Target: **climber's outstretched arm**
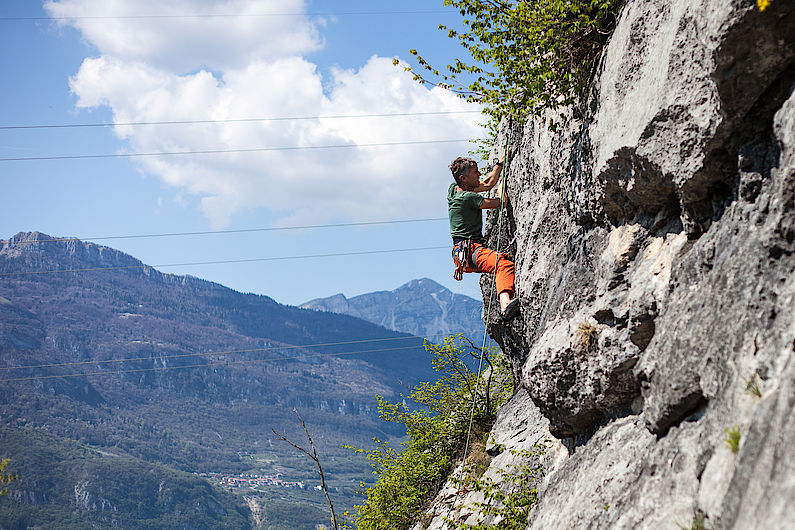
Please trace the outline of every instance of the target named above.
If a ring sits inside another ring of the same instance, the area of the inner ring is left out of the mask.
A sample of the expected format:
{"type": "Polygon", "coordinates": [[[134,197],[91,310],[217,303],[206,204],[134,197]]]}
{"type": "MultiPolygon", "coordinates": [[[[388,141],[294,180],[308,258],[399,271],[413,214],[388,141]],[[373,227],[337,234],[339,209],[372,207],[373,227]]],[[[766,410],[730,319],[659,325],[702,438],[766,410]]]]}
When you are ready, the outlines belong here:
{"type": "Polygon", "coordinates": [[[492,169],[488,176],[484,179],[474,191],[477,192],[482,192],[491,190],[499,181],[506,155],[510,153],[510,145],[500,160],[492,169]]]}

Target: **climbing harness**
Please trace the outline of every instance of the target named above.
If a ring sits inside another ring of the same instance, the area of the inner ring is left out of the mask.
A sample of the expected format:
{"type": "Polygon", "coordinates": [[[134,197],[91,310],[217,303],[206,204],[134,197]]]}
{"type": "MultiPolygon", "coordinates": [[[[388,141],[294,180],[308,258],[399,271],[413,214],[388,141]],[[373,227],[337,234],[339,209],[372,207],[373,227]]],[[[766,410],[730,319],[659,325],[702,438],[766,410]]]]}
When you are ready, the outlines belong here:
{"type": "Polygon", "coordinates": [[[459,241],[454,245],[452,253],[453,259],[456,266],[453,276],[456,281],[462,281],[464,273],[474,272],[478,272],[477,266],[475,261],[482,244],[469,239],[459,241]]]}

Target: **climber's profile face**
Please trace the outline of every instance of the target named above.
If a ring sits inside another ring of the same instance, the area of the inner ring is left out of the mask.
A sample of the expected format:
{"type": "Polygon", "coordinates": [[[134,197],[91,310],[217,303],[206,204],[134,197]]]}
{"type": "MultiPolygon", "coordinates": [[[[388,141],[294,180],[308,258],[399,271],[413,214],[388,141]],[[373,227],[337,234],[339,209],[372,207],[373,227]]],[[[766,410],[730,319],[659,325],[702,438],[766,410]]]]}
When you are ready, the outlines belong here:
{"type": "Polygon", "coordinates": [[[461,188],[467,190],[473,190],[479,185],[480,181],[481,174],[477,166],[473,166],[463,175],[458,178],[461,182],[461,188]]]}

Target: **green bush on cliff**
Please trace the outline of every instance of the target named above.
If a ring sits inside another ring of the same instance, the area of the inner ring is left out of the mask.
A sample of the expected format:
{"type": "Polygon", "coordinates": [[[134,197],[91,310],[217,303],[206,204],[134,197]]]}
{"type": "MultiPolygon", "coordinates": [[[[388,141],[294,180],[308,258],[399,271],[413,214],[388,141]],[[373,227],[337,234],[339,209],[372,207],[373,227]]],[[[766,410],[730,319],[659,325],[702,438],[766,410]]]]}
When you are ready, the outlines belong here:
{"type": "MultiPolygon", "coordinates": [[[[18,477],[13,473],[5,471],[11,460],[10,458],[4,458],[0,463],[0,484],[6,486],[15,481],[18,477]]],[[[0,490],[0,496],[7,495],[9,490],[5,487],[0,490]]]]}
{"type": "Polygon", "coordinates": [[[419,71],[408,68],[419,82],[443,87],[470,101],[482,104],[486,113],[497,120],[504,116],[523,118],[547,108],[554,108],[572,103],[586,85],[597,63],[609,35],[616,23],[620,0],[444,0],[444,5],[455,7],[463,18],[461,31],[440,24],[439,29],[446,31],[451,39],[457,39],[472,61],[456,59],[441,71],[430,64],[415,50],[410,51],[419,64],[419,71]]]}
{"type": "Polygon", "coordinates": [[[536,483],[543,474],[543,469],[539,462],[540,457],[547,451],[548,441],[544,441],[530,449],[509,451],[515,460],[504,469],[497,469],[496,474],[497,479],[477,473],[471,473],[457,481],[465,491],[476,491],[482,493],[482,500],[473,502],[472,506],[476,509],[476,514],[465,521],[459,521],[445,516],[445,522],[454,530],[487,530],[492,529],[515,530],[524,530],[527,526],[530,512],[538,504],[538,492],[536,483]]]}
{"type": "Polygon", "coordinates": [[[414,388],[408,398],[419,406],[411,409],[405,402],[392,403],[379,396],[379,412],[383,420],[405,424],[408,440],[403,443],[404,449],[399,451],[378,440],[376,448],[368,452],[367,457],[371,462],[378,479],[375,485],[364,492],[367,498],[365,503],[356,507],[355,524],[359,530],[394,530],[410,528],[420,516],[423,508],[445,481],[457,458],[461,457],[466,443],[470,415],[474,401],[474,411],[472,425],[472,441],[484,438],[494,420],[497,407],[511,395],[513,390],[512,376],[506,359],[495,349],[488,349],[484,355],[486,369],[478,385],[477,374],[470,367],[481,352],[462,336],[447,337],[440,345],[425,342],[426,350],[433,355],[433,366],[441,375],[436,383],[422,383],[414,388]]]}

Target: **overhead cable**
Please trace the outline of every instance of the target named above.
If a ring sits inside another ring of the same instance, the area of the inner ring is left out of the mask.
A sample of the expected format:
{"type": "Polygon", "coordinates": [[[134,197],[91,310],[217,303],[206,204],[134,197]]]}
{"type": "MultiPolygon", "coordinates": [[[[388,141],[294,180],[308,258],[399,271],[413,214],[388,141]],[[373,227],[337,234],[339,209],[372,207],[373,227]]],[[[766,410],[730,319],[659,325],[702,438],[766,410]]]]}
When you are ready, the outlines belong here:
{"type": "Polygon", "coordinates": [[[124,158],[159,156],[189,155],[234,153],[268,152],[279,151],[310,150],[352,148],[364,148],[390,146],[400,146],[473,142],[473,139],[451,139],[447,140],[434,140],[356,144],[347,144],[312,146],[295,146],[230,149],[201,150],[185,151],[136,153],[112,153],[88,155],[72,155],[24,157],[0,158],[0,162],[31,161],[60,160],[91,159],[124,158]]]}
{"type": "Polygon", "coordinates": [[[226,260],[150,265],[143,264],[137,265],[72,269],[61,269],[0,273],[0,277],[7,277],[33,275],[91,272],[104,271],[144,269],[153,269],[171,267],[242,263],[262,262],[301,259],[365,255],[448,249],[449,245],[444,246],[421,247],[411,248],[348,252],[306,255],[226,260]]]}
{"type": "Polygon", "coordinates": [[[91,123],[57,124],[13,125],[0,125],[0,130],[43,129],[84,128],[135,126],[166,125],[201,124],[247,123],[252,122],[285,121],[318,120],[327,119],[346,119],[369,118],[400,117],[416,117],[446,115],[480,113],[480,110],[463,110],[461,111],[447,111],[368,114],[338,115],[301,116],[291,117],[263,117],[257,118],[186,120],[166,121],[145,121],[113,123],[109,122],[91,123]]]}
{"type": "Polygon", "coordinates": [[[426,337],[414,336],[391,337],[335,342],[319,343],[304,345],[294,345],[272,346],[260,348],[243,349],[211,352],[177,354],[169,355],[114,359],[103,359],[87,361],[80,361],[21,366],[0,367],[0,371],[4,371],[76,366],[145,361],[150,360],[166,360],[191,357],[230,355],[245,353],[252,353],[279,350],[304,349],[378,342],[433,338],[450,335],[456,333],[447,333],[424,336],[426,337]]]}
{"type": "Polygon", "coordinates": [[[7,244],[11,246],[26,244],[57,242],[73,242],[90,241],[88,242],[112,240],[169,237],[206,235],[282,231],[326,228],[349,227],[383,225],[437,221],[447,221],[448,217],[439,217],[437,218],[430,218],[395,220],[361,222],[295,226],[241,229],[206,231],[124,235],[85,238],[77,237],[26,240],[19,241],[0,240],[0,244],[7,244]]]}
{"type": "Polygon", "coordinates": [[[153,14],[131,15],[103,15],[40,17],[0,17],[0,21],[24,21],[53,20],[57,21],[80,20],[131,19],[170,19],[193,18],[248,18],[277,17],[312,16],[369,16],[402,15],[451,14],[458,14],[454,10],[404,10],[402,11],[360,11],[338,12],[314,12],[258,13],[226,13],[182,14],[153,14]]]}
{"type": "MultiPolygon", "coordinates": [[[[24,381],[81,377],[124,374],[129,373],[152,372],[193,368],[207,368],[209,367],[261,362],[270,362],[290,360],[301,360],[306,358],[306,356],[294,356],[292,357],[286,357],[262,359],[226,361],[211,362],[203,364],[190,365],[167,367],[158,367],[97,372],[85,373],[77,373],[58,375],[52,375],[11,378],[5,379],[0,379],[0,383],[17,382],[24,381]]],[[[356,351],[328,354],[316,354],[314,358],[334,357],[352,355],[380,352],[414,349],[418,346],[403,346],[401,347],[356,351]]]]}

